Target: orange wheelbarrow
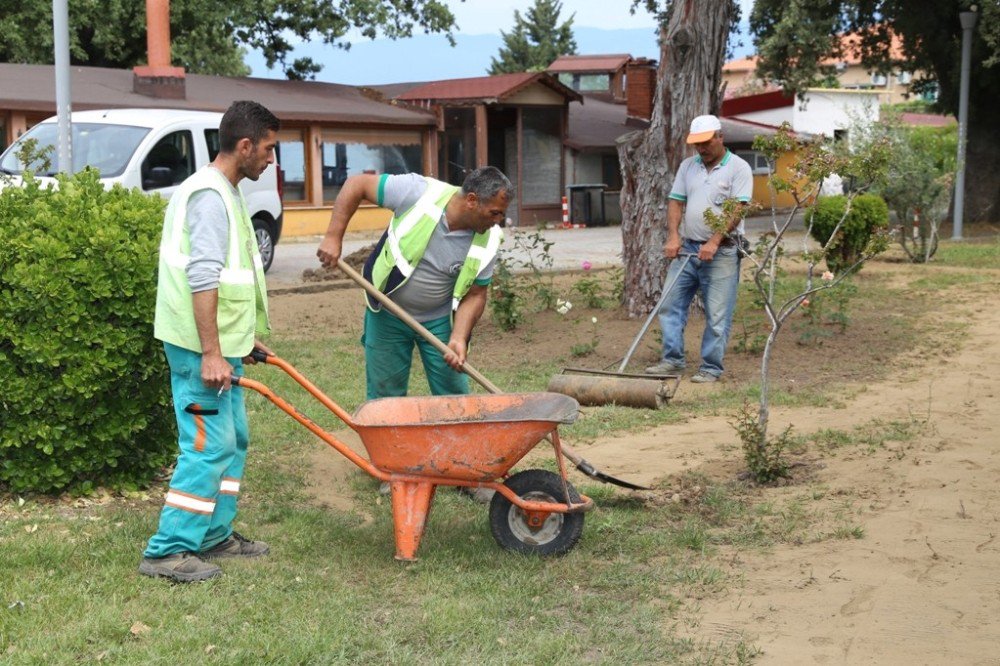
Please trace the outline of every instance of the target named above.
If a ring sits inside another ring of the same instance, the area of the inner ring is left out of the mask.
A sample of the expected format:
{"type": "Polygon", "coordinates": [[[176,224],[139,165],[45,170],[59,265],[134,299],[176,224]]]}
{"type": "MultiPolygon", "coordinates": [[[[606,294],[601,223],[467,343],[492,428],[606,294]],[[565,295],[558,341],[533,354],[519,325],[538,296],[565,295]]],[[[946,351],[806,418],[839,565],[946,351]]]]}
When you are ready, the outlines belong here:
{"type": "Polygon", "coordinates": [[[245,377],[233,377],[232,383],[260,393],[370,475],[390,484],[397,560],[413,561],[425,527],[437,485],[492,488],[496,491],[489,508],[491,532],[500,547],[518,552],[541,555],[560,555],[573,548],[583,532],[584,512],[593,508],[593,500],[578,493],[567,479],[563,453],[557,431],[559,423],[573,423],[580,407],[575,399],[556,393],[536,393],[384,398],[365,402],[351,416],[283,359],[254,351],[254,360],[281,368],[353,430],[357,432],[369,456],[368,461],[259,382],[245,377]],[[560,473],[532,468],[507,477],[508,471],[545,437],[550,436],[560,473]]]}

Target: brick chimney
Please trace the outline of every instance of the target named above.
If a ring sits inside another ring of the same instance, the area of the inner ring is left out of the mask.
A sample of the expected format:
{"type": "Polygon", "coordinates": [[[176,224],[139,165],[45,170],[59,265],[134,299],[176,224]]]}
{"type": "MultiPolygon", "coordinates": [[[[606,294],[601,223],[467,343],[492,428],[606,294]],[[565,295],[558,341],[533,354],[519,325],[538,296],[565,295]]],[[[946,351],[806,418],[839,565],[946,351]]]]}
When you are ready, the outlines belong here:
{"type": "Polygon", "coordinates": [[[171,66],[171,52],[169,10],[169,0],[146,0],[148,65],[133,67],[133,91],[148,96],[169,99],[182,99],[186,98],[185,85],[185,68],[171,66]]]}
{"type": "Polygon", "coordinates": [[[645,58],[634,58],[626,65],[626,94],[627,116],[647,120],[651,119],[654,98],[657,82],[657,70],[655,61],[645,58]]]}

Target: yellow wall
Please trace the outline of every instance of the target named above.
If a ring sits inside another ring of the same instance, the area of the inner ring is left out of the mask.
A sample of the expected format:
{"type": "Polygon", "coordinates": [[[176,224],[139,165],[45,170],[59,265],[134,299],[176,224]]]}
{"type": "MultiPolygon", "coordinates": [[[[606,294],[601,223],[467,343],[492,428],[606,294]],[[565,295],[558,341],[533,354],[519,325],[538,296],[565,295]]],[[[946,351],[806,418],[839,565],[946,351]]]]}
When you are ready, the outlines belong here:
{"type": "MultiPolygon", "coordinates": [[[[772,195],[768,186],[768,177],[764,175],[754,175],[753,180],[753,201],[761,206],[767,211],[772,207],[772,195]]],[[[776,176],[787,179],[792,175],[790,170],[795,158],[794,153],[785,153],[779,157],[775,166],[776,176]]],[[[795,205],[795,200],[789,192],[777,192],[774,204],[775,208],[787,208],[795,205]]]]}
{"type": "MultiPolygon", "coordinates": [[[[325,233],[330,221],[331,207],[313,208],[295,208],[285,208],[282,235],[283,237],[298,236],[321,235],[325,233]]],[[[348,226],[348,231],[358,231],[381,230],[387,226],[391,216],[390,210],[369,205],[361,207],[352,218],[348,226]]]]}

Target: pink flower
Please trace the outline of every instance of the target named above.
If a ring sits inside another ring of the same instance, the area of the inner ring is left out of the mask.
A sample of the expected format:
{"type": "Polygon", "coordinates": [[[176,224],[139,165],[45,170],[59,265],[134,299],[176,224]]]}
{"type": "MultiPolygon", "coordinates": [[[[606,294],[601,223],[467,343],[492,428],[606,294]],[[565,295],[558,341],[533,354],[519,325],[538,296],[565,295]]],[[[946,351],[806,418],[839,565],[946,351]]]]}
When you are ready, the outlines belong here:
{"type": "Polygon", "coordinates": [[[832,281],[835,277],[833,273],[829,271],[827,271],[822,274],[822,280],[825,281],[832,281]]]}
{"type": "Polygon", "coordinates": [[[582,263],[582,269],[586,271],[589,271],[592,267],[592,265],[590,261],[584,260],[582,263]]]}
{"type": "Polygon", "coordinates": [[[802,306],[804,307],[808,307],[810,303],[809,299],[804,299],[802,302],[802,306]]]}

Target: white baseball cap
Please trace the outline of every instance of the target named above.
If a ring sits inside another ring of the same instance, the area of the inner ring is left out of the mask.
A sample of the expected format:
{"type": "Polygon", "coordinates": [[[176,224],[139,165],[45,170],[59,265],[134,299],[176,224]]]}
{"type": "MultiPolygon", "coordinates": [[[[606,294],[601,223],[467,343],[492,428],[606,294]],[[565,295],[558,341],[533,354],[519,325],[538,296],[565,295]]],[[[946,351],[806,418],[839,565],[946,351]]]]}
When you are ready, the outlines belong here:
{"type": "Polygon", "coordinates": [[[703,142],[711,139],[717,131],[722,129],[720,120],[715,115],[702,115],[694,118],[691,124],[689,134],[686,141],[687,144],[694,144],[703,142]]]}

